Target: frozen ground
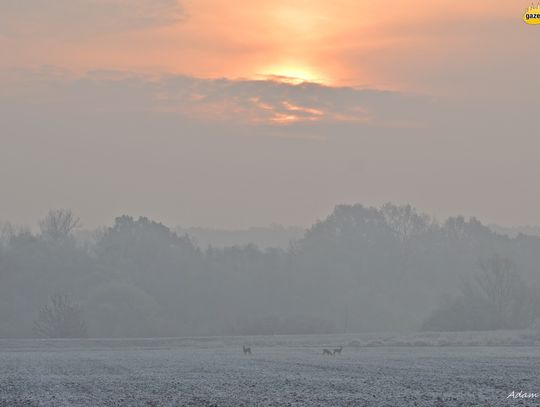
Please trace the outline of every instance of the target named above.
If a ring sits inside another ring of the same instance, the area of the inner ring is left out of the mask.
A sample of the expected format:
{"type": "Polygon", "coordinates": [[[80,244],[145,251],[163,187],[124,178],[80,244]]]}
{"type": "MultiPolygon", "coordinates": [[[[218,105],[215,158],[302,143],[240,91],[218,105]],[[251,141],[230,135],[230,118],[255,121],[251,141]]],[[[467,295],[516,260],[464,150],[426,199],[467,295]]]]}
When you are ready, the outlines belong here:
{"type": "MultiPolygon", "coordinates": [[[[470,340],[477,341],[476,334],[457,334],[442,338],[436,334],[417,334],[400,339],[395,336],[284,336],[241,338],[117,340],[0,341],[0,406],[317,406],[540,406],[540,398],[533,400],[506,399],[511,391],[540,392],[540,346],[466,346],[470,340]],[[345,344],[342,355],[322,356],[323,347],[334,347],[345,344]],[[241,343],[251,344],[253,356],[243,356],[241,343]],[[449,346],[425,346],[440,345],[441,340],[449,346]]],[[[487,334],[494,343],[507,343],[495,334],[487,334]]]]}

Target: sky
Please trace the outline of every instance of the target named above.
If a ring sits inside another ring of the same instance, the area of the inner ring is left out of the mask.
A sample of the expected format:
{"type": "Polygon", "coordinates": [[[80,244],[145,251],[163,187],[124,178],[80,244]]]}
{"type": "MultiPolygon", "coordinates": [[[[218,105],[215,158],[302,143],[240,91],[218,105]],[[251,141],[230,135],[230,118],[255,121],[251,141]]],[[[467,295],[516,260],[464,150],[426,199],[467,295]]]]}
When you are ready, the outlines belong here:
{"type": "Polygon", "coordinates": [[[540,30],[521,21],[529,1],[401,0],[378,2],[363,0],[251,0],[2,0],[0,7],[0,220],[23,224],[34,223],[51,208],[73,208],[87,228],[109,223],[119,214],[144,215],[171,225],[238,228],[275,223],[306,226],[326,216],[336,204],[360,202],[369,205],[406,202],[440,218],[460,214],[503,225],[540,225],[540,192],[535,187],[540,176],[538,126],[540,57],[537,52],[540,30]]]}

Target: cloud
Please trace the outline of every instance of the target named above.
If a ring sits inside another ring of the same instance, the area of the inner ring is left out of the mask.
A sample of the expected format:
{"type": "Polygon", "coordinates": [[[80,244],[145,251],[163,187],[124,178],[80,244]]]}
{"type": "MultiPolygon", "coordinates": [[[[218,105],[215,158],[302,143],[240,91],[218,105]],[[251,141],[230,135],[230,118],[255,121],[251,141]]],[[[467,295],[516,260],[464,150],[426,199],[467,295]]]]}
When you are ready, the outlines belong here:
{"type": "Polygon", "coordinates": [[[183,17],[183,9],[177,0],[3,0],[0,5],[0,35],[9,36],[42,36],[49,37],[66,36],[76,37],[106,33],[168,25],[176,22],[183,17]]]}
{"type": "Polygon", "coordinates": [[[246,125],[286,126],[302,124],[349,123],[360,126],[418,127],[426,124],[424,119],[434,103],[428,98],[418,95],[372,89],[360,89],[349,87],[335,87],[312,83],[293,84],[274,80],[250,80],[206,79],[180,75],[152,76],[113,71],[94,71],[78,77],[49,68],[39,72],[33,71],[4,71],[3,89],[9,100],[24,103],[31,101],[62,110],[81,109],[86,111],[117,112],[142,112],[170,113],[196,121],[229,122],[246,125]]]}
{"type": "Polygon", "coordinates": [[[482,214],[487,220],[508,223],[538,222],[540,197],[536,189],[523,186],[534,185],[540,176],[535,105],[479,104],[475,100],[431,102],[430,98],[405,93],[310,84],[291,85],[270,81],[206,79],[175,75],[153,76],[111,71],[95,71],[82,76],[49,67],[40,71],[0,71],[0,179],[3,215],[18,222],[42,216],[43,207],[72,207],[80,211],[86,225],[102,224],[122,213],[143,214],[171,223],[241,228],[262,223],[306,224],[328,212],[336,203],[359,202],[377,205],[387,201],[409,202],[444,216],[454,212],[482,214]],[[273,120],[277,112],[299,115],[303,119],[285,123],[273,120]],[[401,123],[419,123],[425,127],[412,127],[401,123]]]}
{"type": "Polygon", "coordinates": [[[371,89],[360,89],[349,87],[333,87],[310,82],[294,84],[272,80],[229,80],[225,79],[211,80],[183,77],[171,77],[164,80],[163,85],[162,99],[168,106],[174,106],[195,116],[199,115],[225,119],[231,118],[248,123],[261,123],[284,124],[316,122],[352,122],[362,125],[420,125],[422,110],[430,104],[425,98],[409,94],[371,89]]]}

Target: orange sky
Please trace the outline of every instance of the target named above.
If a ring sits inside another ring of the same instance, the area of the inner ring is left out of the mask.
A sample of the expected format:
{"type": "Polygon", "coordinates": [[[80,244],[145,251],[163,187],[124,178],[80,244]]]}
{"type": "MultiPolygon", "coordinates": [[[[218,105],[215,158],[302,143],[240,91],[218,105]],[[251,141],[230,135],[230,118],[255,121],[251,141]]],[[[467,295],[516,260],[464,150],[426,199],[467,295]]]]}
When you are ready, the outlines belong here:
{"type": "MultiPolygon", "coordinates": [[[[175,21],[166,20],[147,27],[130,27],[128,23],[101,27],[90,18],[80,24],[71,20],[85,16],[67,14],[64,18],[39,15],[29,18],[30,23],[21,19],[19,35],[0,36],[0,47],[11,56],[0,64],[14,66],[37,66],[48,64],[76,70],[105,69],[179,73],[202,77],[252,78],[262,74],[291,75],[338,85],[363,85],[402,88],[422,87],[417,79],[395,74],[393,65],[398,63],[405,69],[413,69],[420,55],[431,55],[430,70],[439,62],[443,64],[458,57],[470,57],[468,47],[493,44],[500,40],[496,27],[503,21],[519,20],[525,2],[514,1],[454,0],[425,1],[420,0],[376,2],[363,0],[250,0],[184,0],[182,4],[182,18],[175,21]]],[[[105,9],[107,2],[103,0],[84,0],[105,9]]],[[[12,25],[17,25],[16,19],[5,12],[5,18],[11,18],[12,25]]]]}

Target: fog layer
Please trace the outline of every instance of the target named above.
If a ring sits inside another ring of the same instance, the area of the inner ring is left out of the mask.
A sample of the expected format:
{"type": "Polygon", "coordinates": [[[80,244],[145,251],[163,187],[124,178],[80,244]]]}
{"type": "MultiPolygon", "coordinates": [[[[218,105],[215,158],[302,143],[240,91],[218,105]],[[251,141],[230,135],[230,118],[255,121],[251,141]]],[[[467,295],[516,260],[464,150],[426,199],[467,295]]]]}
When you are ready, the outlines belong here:
{"type": "Polygon", "coordinates": [[[4,225],[0,250],[0,337],[60,336],[129,337],[353,332],[430,329],[483,329],[526,328],[540,315],[535,286],[540,283],[536,267],[540,262],[540,238],[522,235],[511,238],[493,232],[477,220],[454,217],[438,222],[410,207],[387,204],[379,209],[358,205],[337,207],[325,220],[315,223],[300,239],[291,242],[288,248],[267,248],[263,250],[254,245],[215,248],[197,246],[188,235],[178,235],[166,226],[146,218],[118,217],[112,226],[98,230],[90,239],[78,240],[72,236],[80,221],[71,211],[52,211],[40,224],[40,233],[34,233],[4,225]]]}

